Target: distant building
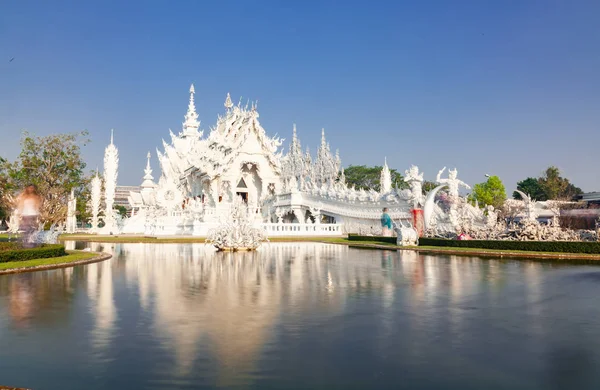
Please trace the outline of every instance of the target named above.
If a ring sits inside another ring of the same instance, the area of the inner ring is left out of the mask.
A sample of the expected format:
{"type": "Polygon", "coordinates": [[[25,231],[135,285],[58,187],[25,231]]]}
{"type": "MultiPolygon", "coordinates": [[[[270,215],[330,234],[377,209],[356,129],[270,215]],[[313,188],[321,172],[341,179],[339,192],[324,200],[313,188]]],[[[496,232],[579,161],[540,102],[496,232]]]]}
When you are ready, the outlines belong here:
{"type": "Polygon", "coordinates": [[[128,200],[131,191],[135,192],[139,192],[142,188],[139,186],[116,186],[114,204],[114,206],[122,206],[126,208],[129,216],[131,212],[131,206],[128,200]]]}
{"type": "Polygon", "coordinates": [[[600,192],[588,192],[590,193],[586,193],[579,195],[575,198],[579,201],[585,202],[589,204],[600,204],[600,192]]]}

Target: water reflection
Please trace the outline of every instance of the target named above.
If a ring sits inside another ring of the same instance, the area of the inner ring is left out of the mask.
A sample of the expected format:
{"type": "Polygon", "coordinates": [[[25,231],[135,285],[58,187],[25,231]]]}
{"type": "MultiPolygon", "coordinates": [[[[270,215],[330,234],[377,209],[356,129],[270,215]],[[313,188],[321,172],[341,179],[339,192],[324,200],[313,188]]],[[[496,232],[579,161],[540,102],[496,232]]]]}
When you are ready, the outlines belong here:
{"type": "Polygon", "coordinates": [[[582,334],[594,341],[600,337],[600,311],[589,297],[600,291],[600,285],[594,277],[573,277],[573,273],[591,274],[589,268],[552,267],[547,264],[419,254],[415,252],[357,250],[343,246],[300,243],[270,244],[250,253],[216,253],[212,247],[199,244],[71,244],[74,248],[113,252],[112,260],[63,270],[0,277],[0,363],[9,362],[8,379],[21,386],[48,388],[48,382],[66,388],[81,388],[82,382],[66,378],[71,365],[86,361],[85,372],[96,380],[86,388],[168,388],[189,386],[298,387],[409,387],[408,383],[430,384],[432,388],[537,388],[547,388],[549,378],[564,373],[561,377],[579,376],[578,389],[599,380],[592,367],[599,361],[600,342],[574,343],[582,334]],[[40,342],[51,350],[61,350],[63,359],[38,354],[40,342]],[[585,364],[578,366],[562,364],[563,355],[574,356],[585,364]],[[379,383],[363,381],[375,374],[379,383]],[[439,380],[430,376],[434,369],[439,380]]]}

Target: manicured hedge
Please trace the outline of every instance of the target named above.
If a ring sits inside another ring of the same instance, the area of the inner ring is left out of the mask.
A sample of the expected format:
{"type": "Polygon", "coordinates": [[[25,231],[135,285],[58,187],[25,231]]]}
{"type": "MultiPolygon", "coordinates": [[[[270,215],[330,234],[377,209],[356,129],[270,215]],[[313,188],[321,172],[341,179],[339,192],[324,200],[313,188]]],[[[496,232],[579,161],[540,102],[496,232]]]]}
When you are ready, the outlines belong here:
{"type": "Polygon", "coordinates": [[[549,252],[600,254],[600,242],[583,242],[561,241],[514,241],[492,240],[456,240],[432,238],[419,238],[419,245],[428,246],[437,246],[463,248],[476,248],[498,250],[511,250],[526,251],[549,252]]]}
{"type": "MultiPolygon", "coordinates": [[[[514,241],[492,240],[456,240],[433,238],[427,238],[421,237],[419,240],[419,246],[433,246],[463,248],[475,248],[495,250],[508,250],[523,251],[546,252],[577,253],[596,254],[600,254],[600,242],[583,242],[561,241],[514,241]]],[[[351,241],[368,241],[384,243],[396,243],[396,237],[372,236],[365,236],[349,234],[347,238],[351,241]]]]}
{"type": "Polygon", "coordinates": [[[348,240],[353,241],[368,241],[390,243],[396,244],[397,240],[396,241],[396,237],[382,236],[365,236],[353,234],[349,234],[348,236],[348,240]]]}
{"type": "Polygon", "coordinates": [[[67,255],[64,245],[54,244],[52,245],[43,245],[35,248],[21,249],[16,249],[0,251],[0,262],[24,261],[36,259],[58,257],[67,255]]]}

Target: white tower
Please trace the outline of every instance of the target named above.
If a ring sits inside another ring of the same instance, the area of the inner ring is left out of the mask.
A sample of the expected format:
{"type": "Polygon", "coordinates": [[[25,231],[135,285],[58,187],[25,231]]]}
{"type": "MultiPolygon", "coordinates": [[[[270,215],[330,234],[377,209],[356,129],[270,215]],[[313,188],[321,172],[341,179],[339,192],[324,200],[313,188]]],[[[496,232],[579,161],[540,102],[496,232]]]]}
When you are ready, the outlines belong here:
{"type": "Polygon", "coordinates": [[[69,198],[67,206],[67,214],[66,229],[67,233],[74,233],[76,229],[76,204],[77,200],[74,193],[74,189],[72,189],[69,198]]]}
{"type": "Polygon", "coordinates": [[[118,154],[118,150],[114,144],[114,134],[112,129],[111,131],[111,142],[105,150],[104,163],[105,207],[105,217],[104,219],[105,225],[101,230],[101,234],[113,234],[118,233],[118,228],[114,214],[115,214],[113,209],[118,173],[118,165],[119,159],[118,154]]]}
{"type": "Polygon", "coordinates": [[[381,172],[380,181],[380,193],[382,194],[386,194],[390,192],[391,192],[392,186],[391,173],[387,164],[387,159],[384,160],[384,165],[381,172]]]}
{"type": "Polygon", "coordinates": [[[91,182],[91,202],[92,216],[92,220],[91,225],[92,223],[91,231],[95,233],[98,231],[98,227],[99,221],[98,216],[100,208],[101,200],[101,187],[102,183],[97,170],[96,174],[93,178],[91,182]]]}

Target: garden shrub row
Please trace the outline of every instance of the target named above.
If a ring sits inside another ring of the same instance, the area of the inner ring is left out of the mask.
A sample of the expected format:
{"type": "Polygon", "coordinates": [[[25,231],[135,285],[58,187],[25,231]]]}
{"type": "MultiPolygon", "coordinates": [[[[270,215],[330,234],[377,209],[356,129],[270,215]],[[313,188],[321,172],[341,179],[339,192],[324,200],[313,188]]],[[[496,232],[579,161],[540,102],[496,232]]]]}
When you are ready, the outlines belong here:
{"type": "Polygon", "coordinates": [[[475,248],[497,250],[511,250],[524,251],[547,252],[577,253],[594,254],[600,254],[600,242],[585,242],[563,241],[515,241],[493,240],[456,240],[433,238],[419,238],[419,245],[428,246],[436,246],[462,248],[475,248]]]}
{"type": "MultiPolygon", "coordinates": [[[[496,250],[508,250],[523,251],[546,252],[576,253],[593,254],[600,254],[600,242],[584,242],[562,241],[515,241],[493,240],[457,240],[434,238],[422,238],[419,239],[419,246],[432,246],[462,248],[474,248],[496,250]]],[[[396,243],[396,237],[370,236],[365,236],[349,234],[347,238],[351,241],[369,241],[383,243],[396,243]]]]}
{"type": "Polygon", "coordinates": [[[43,245],[35,248],[19,249],[15,249],[0,251],[0,263],[4,262],[21,261],[31,260],[36,259],[58,257],[67,255],[64,246],[59,244],[53,244],[51,245],[43,245]]]}
{"type": "Polygon", "coordinates": [[[365,236],[353,234],[349,234],[348,236],[348,240],[353,241],[369,241],[382,243],[391,243],[396,244],[396,237],[378,236],[365,236]]]}

